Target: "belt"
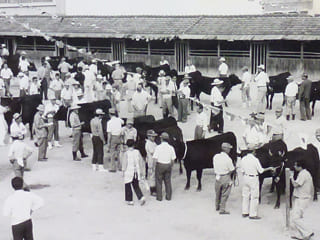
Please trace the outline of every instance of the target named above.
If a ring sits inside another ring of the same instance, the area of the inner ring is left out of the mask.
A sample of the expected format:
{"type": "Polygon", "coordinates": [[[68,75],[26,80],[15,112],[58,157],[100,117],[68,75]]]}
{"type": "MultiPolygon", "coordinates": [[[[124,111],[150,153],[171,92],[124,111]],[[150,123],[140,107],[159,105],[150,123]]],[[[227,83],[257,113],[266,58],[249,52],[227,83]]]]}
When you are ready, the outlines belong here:
{"type": "Polygon", "coordinates": [[[259,175],[253,175],[245,174],[246,176],[253,177],[257,177],[259,175]]]}
{"type": "Polygon", "coordinates": [[[227,174],[216,174],[220,176],[226,176],[231,174],[229,173],[225,173],[227,174]]]}
{"type": "Polygon", "coordinates": [[[261,87],[267,87],[265,86],[257,86],[258,88],[261,87]]]}

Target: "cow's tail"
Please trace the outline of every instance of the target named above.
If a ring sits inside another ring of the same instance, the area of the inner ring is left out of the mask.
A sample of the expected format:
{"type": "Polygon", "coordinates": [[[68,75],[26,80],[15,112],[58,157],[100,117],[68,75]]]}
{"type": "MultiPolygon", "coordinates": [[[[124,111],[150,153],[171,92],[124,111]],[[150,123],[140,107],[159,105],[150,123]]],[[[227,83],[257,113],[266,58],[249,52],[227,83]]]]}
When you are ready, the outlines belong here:
{"type": "Polygon", "coordinates": [[[182,174],[183,172],[182,165],[182,161],[185,159],[187,151],[187,146],[186,142],[183,142],[185,147],[184,155],[183,156],[179,161],[179,173],[182,174]]]}

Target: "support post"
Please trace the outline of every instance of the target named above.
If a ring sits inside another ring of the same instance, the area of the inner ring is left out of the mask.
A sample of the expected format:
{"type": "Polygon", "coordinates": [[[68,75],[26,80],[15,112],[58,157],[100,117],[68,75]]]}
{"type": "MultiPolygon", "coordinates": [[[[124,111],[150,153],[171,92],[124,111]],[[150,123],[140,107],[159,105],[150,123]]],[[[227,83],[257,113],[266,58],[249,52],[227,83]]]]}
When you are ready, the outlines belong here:
{"type": "Polygon", "coordinates": [[[290,170],[291,169],[287,168],[285,170],[285,175],[286,187],[285,191],[286,201],[286,228],[289,229],[290,223],[290,170]]]}

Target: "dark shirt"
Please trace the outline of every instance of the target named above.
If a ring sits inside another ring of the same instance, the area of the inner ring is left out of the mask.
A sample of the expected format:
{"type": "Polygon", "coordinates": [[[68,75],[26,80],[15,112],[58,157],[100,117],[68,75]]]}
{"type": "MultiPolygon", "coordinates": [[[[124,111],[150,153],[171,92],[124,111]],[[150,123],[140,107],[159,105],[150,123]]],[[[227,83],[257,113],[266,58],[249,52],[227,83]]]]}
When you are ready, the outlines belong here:
{"type": "Polygon", "coordinates": [[[304,79],[299,88],[299,100],[308,99],[310,99],[311,90],[312,82],[310,80],[306,79],[305,81],[304,79]]]}
{"type": "Polygon", "coordinates": [[[84,82],[85,78],[85,75],[81,72],[77,72],[77,73],[74,78],[79,82],[82,87],[83,87],[84,82]]]}

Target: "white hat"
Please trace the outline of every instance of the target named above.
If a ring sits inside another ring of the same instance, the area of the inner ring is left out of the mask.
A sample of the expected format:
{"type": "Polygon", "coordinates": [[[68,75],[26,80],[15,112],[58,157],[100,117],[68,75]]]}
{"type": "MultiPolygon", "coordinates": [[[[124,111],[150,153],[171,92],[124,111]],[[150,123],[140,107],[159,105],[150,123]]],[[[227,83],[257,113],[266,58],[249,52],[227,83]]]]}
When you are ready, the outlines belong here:
{"type": "Polygon", "coordinates": [[[70,107],[69,110],[73,110],[80,109],[80,106],[76,105],[74,105],[70,107]]]}
{"type": "Polygon", "coordinates": [[[96,108],[95,114],[98,115],[104,115],[105,114],[102,109],[98,108],[97,110],[96,108]]]}
{"type": "Polygon", "coordinates": [[[262,64],[261,64],[257,67],[260,69],[265,70],[265,66],[262,64]]]}
{"type": "Polygon", "coordinates": [[[6,44],[1,44],[2,47],[6,47],[6,44]]]}
{"type": "Polygon", "coordinates": [[[112,86],[109,84],[107,84],[105,89],[108,90],[112,90],[112,86]]]}
{"type": "Polygon", "coordinates": [[[21,51],[21,55],[26,55],[27,53],[25,51],[21,51]]]}
{"type": "Polygon", "coordinates": [[[161,69],[158,74],[160,76],[161,75],[165,75],[165,71],[162,69],[161,69]]]}
{"type": "Polygon", "coordinates": [[[14,113],[13,117],[15,120],[19,118],[20,116],[21,118],[21,114],[19,113],[14,113]]]}
{"type": "Polygon", "coordinates": [[[23,72],[19,72],[18,75],[18,77],[23,77],[24,76],[23,72]]]}
{"type": "Polygon", "coordinates": [[[42,111],[44,111],[44,106],[45,105],[41,104],[39,106],[38,104],[37,110],[42,111]]]}
{"type": "Polygon", "coordinates": [[[213,85],[219,85],[225,82],[221,81],[223,80],[218,79],[214,79],[214,81],[210,84],[213,85]]]}
{"type": "Polygon", "coordinates": [[[220,57],[219,61],[223,62],[227,60],[223,57],[220,57]]]}
{"type": "Polygon", "coordinates": [[[103,79],[103,76],[100,74],[98,74],[97,77],[97,79],[103,79]]]}

